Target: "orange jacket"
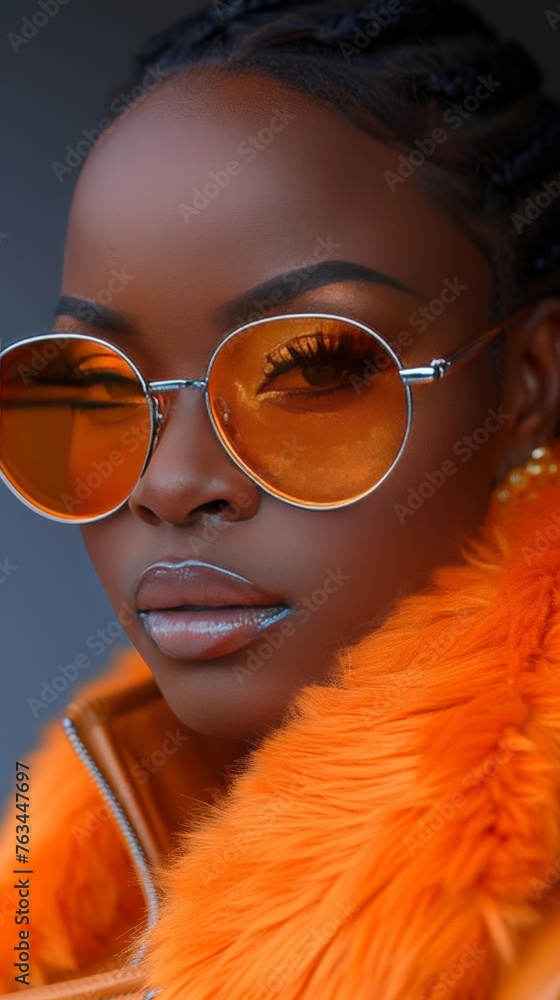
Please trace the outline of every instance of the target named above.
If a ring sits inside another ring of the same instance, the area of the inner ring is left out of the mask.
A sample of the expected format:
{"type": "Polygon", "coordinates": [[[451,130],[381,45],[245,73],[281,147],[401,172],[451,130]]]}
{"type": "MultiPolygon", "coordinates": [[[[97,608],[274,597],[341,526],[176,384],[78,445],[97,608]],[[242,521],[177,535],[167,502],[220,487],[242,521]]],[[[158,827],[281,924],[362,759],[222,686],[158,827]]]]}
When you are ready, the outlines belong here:
{"type": "MultiPolygon", "coordinates": [[[[504,521],[490,514],[482,538],[468,549],[462,562],[436,570],[432,588],[402,600],[383,627],[340,655],[338,677],[330,686],[310,685],[300,691],[283,724],[256,748],[226,796],[200,807],[175,852],[152,870],[163,896],[157,921],[141,939],[148,952],[141,966],[144,988],[159,989],[158,1000],[430,1000],[558,1000],[560,990],[560,490],[549,485],[504,521]]],[[[51,728],[47,744],[31,761],[34,784],[33,985],[107,967],[145,919],[146,907],[117,830],[110,822],[94,824],[101,800],[59,728],[51,728]],[[85,828],[92,814],[91,833],[77,844],[76,828],[85,828]]],[[[13,865],[13,820],[7,817],[2,858],[0,955],[10,955],[15,941],[9,873],[13,865]]],[[[114,669],[138,679],[148,671],[133,649],[119,657],[114,669]]],[[[13,972],[2,965],[1,986],[14,990],[13,972]]]]}
{"type": "MultiPolygon", "coordinates": [[[[144,902],[138,890],[129,888],[134,880],[134,868],[113,821],[106,821],[107,810],[103,799],[73,750],[60,724],[57,720],[46,727],[41,746],[25,757],[30,769],[29,854],[33,875],[30,881],[31,972],[30,985],[36,986],[102,967],[105,960],[127,941],[126,935],[144,916],[144,902]]],[[[7,800],[0,838],[0,993],[15,990],[14,948],[20,931],[27,925],[15,923],[20,897],[13,884],[26,877],[13,874],[13,870],[22,867],[16,863],[16,790],[7,800]]],[[[150,672],[135,650],[125,650],[117,656],[110,673],[129,679],[150,676],[150,672]]],[[[89,697],[101,694],[109,685],[113,677],[82,685],[89,697]]]]}

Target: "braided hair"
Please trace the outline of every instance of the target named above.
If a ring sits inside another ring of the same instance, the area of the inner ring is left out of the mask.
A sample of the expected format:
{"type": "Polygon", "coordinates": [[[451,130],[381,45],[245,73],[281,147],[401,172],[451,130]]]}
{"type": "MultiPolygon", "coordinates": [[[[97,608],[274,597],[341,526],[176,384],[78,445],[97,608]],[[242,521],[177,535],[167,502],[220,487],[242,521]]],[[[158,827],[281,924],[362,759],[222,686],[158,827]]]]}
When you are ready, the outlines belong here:
{"type": "MultiPolygon", "coordinates": [[[[403,154],[423,148],[419,143],[444,124],[445,141],[437,141],[416,175],[474,239],[494,271],[496,290],[495,314],[500,317],[539,298],[560,293],[560,106],[542,94],[542,74],[532,59],[516,42],[503,41],[472,9],[454,0],[335,0],[216,0],[209,6],[149,39],[133,59],[131,78],[123,85],[129,94],[140,85],[148,69],[155,67],[166,78],[198,64],[210,64],[219,72],[238,74],[252,71],[272,77],[342,111],[349,120],[403,154]],[[471,104],[478,85],[486,80],[486,99],[471,104]]],[[[111,122],[118,117],[111,99],[117,88],[107,97],[106,114],[111,122]]],[[[395,171],[392,183],[396,186],[403,178],[395,171]]]]}

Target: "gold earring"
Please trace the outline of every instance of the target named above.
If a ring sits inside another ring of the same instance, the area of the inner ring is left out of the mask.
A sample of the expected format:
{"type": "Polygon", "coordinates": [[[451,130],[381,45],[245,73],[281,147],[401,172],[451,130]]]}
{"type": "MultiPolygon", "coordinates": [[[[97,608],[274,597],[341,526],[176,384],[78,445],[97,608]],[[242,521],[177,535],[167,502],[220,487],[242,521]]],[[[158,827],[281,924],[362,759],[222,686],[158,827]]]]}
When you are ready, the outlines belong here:
{"type": "Polygon", "coordinates": [[[555,439],[551,444],[537,447],[532,452],[525,465],[510,469],[501,485],[494,490],[493,498],[499,505],[508,507],[517,506],[519,501],[531,499],[538,497],[541,486],[559,484],[560,452],[560,439],[555,439]]]}

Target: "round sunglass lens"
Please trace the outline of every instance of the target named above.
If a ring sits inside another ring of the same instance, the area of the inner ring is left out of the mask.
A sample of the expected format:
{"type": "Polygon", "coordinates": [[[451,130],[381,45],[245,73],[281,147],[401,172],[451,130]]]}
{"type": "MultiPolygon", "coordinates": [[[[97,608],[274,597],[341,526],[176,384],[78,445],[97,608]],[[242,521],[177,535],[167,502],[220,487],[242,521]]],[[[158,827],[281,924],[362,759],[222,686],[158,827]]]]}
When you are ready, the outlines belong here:
{"type": "Polygon", "coordinates": [[[399,375],[396,357],[376,337],[352,321],[309,315],[269,319],[247,327],[225,341],[211,363],[208,398],[211,416],[225,446],[234,459],[263,486],[281,498],[305,506],[328,507],[351,502],[368,493],[392,469],[406,438],[409,420],[408,392],[399,375]]]}
{"type": "Polygon", "coordinates": [[[98,518],[118,508],[131,492],[142,470],[149,445],[151,427],[149,405],[135,371],[124,357],[110,347],[90,338],[75,336],[50,336],[7,347],[0,360],[0,470],[8,483],[21,498],[42,513],[63,520],[84,520],[98,518]]]}

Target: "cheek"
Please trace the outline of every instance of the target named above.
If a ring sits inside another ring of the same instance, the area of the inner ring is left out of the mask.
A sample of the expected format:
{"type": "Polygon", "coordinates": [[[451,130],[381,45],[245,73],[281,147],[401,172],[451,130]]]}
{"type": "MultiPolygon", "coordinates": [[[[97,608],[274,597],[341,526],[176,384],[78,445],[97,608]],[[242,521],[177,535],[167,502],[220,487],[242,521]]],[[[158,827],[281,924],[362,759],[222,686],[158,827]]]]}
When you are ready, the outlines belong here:
{"type": "Polygon", "coordinates": [[[151,560],[146,547],[141,544],[141,534],[136,530],[132,516],[126,507],[120,511],[101,521],[80,526],[81,534],[89,558],[105,592],[116,613],[131,599],[131,586],[136,576],[151,560]]]}
{"type": "MultiPolygon", "coordinates": [[[[200,558],[219,564],[224,563],[278,590],[289,603],[304,605],[294,635],[273,659],[288,658],[282,669],[293,679],[309,663],[321,664],[324,652],[353,641],[384,619],[397,598],[423,585],[431,569],[455,557],[458,545],[480,524],[487,506],[494,472],[508,423],[491,416],[500,412],[493,380],[474,376],[416,388],[412,431],[399,463],[385,482],[369,496],[349,507],[323,512],[301,511],[266,496],[254,518],[236,526],[236,535],[219,532],[200,558]]],[[[102,522],[81,526],[82,537],[95,570],[116,612],[131,599],[130,588],[139,571],[163,553],[159,533],[141,522],[126,508],[102,522]]]]}
{"type": "Polygon", "coordinates": [[[388,481],[385,496],[385,517],[399,528],[395,547],[410,546],[412,553],[425,550],[427,562],[439,563],[446,559],[465,535],[476,530],[483,519],[495,481],[495,471],[509,431],[508,417],[499,404],[499,391],[490,369],[483,368],[478,372],[460,372],[445,381],[416,387],[414,394],[414,414],[412,431],[400,463],[388,481]]]}
{"type": "Polygon", "coordinates": [[[448,382],[419,386],[413,392],[414,414],[410,436],[399,461],[391,474],[369,497],[344,510],[334,513],[323,543],[331,561],[345,566],[353,581],[344,597],[350,604],[356,620],[366,620],[369,606],[377,620],[396,597],[422,586],[433,568],[455,558],[466,536],[475,532],[483,520],[495,481],[495,470],[509,430],[507,413],[500,407],[498,389],[491,373],[484,370],[478,374],[450,377],[448,382]]]}

